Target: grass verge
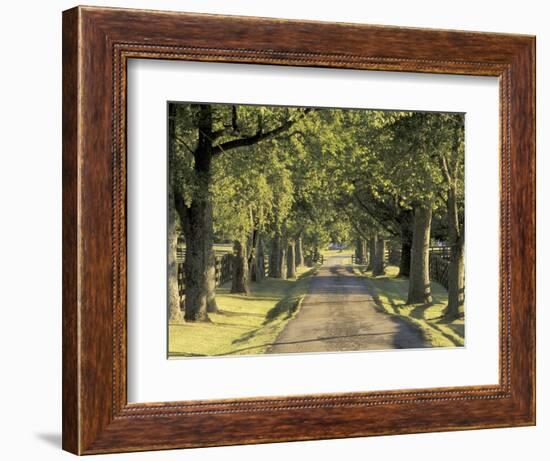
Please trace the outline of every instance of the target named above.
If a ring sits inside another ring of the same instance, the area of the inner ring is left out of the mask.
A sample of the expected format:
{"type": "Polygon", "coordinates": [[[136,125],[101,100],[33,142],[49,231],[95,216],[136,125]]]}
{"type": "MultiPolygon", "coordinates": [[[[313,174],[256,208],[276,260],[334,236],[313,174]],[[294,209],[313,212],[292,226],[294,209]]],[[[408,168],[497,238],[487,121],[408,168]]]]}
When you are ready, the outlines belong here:
{"type": "Polygon", "coordinates": [[[325,259],[333,256],[342,257],[348,257],[351,259],[352,253],[353,255],[353,250],[352,250],[348,248],[344,248],[346,249],[338,250],[334,250],[324,249],[319,252],[323,255],[325,259]]]}
{"type": "Polygon", "coordinates": [[[211,323],[170,323],[169,328],[169,357],[212,356],[258,354],[265,353],[289,320],[295,316],[301,301],[307,292],[311,277],[316,269],[303,268],[298,270],[298,278],[293,280],[266,279],[260,283],[251,283],[251,291],[250,295],[230,294],[228,285],[218,288],[216,298],[219,309],[218,313],[210,314],[211,323]]]}
{"type": "Polygon", "coordinates": [[[400,316],[421,329],[427,341],[434,347],[455,347],[464,345],[464,318],[450,322],[442,317],[447,301],[447,291],[439,283],[431,282],[433,301],[432,305],[419,304],[405,305],[408,293],[408,279],[397,276],[398,268],[394,266],[388,266],[385,275],[374,277],[371,272],[366,272],[356,265],[355,270],[365,276],[365,281],[371,290],[374,299],[379,308],[388,314],[400,316]]]}

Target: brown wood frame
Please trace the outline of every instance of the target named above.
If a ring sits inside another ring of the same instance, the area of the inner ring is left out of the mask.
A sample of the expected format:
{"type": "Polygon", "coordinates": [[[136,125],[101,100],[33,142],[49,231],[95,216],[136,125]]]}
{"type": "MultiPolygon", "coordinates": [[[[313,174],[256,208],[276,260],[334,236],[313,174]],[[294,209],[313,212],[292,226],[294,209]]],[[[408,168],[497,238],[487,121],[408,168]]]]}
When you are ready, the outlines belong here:
{"type": "Polygon", "coordinates": [[[87,7],[79,7],[63,12],[63,449],[83,454],[284,441],[528,425],[535,424],[535,37],[527,36],[328,23],[87,7]],[[131,58],[183,60],[498,76],[500,81],[500,158],[501,162],[500,237],[500,381],[498,385],[393,391],[143,404],[126,403],[126,301],[125,179],[126,63],[131,58]]]}

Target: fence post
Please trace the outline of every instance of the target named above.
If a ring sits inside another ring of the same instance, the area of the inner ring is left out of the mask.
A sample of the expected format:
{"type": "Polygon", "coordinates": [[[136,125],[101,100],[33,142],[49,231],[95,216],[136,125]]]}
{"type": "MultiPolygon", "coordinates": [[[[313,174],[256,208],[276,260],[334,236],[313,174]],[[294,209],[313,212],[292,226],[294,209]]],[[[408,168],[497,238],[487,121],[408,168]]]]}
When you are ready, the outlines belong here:
{"type": "Polygon", "coordinates": [[[177,262],[177,276],[178,290],[178,294],[180,305],[181,310],[184,310],[185,288],[185,268],[183,262],[177,262]]]}
{"type": "Polygon", "coordinates": [[[445,253],[437,251],[430,251],[429,255],[430,275],[430,279],[439,283],[448,290],[448,270],[450,262],[440,255],[445,253]]]}

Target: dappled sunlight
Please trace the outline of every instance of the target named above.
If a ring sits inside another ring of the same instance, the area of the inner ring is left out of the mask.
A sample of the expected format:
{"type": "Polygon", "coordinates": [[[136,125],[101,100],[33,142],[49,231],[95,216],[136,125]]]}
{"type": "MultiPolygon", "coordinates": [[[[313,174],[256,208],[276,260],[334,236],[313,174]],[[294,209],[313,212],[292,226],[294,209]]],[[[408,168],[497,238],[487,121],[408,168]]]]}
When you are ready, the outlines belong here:
{"type": "Polygon", "coordinates": [[[228,309],[218,309],[218,311],[211,315],[233,317],[245,315],[262,316],[262,314],[243,311],[232,311],[228,309]]]}
{"type": "Polygon", "coordinates": [[[395,266],[386,266],[386,274],[379,276],[372,276],[372,272],[366,272],[363,267],[355,266],[356,275],[362,274],[367,284],[373,293],[373,297],[380,308],[389,314],[398,315],[419,326],[423,331],[427,340],[431,342],[433,347],[455,347],[464,345],[464,318],[449,322],[442,316],[447,304],[447,290],[436,282],[431,281],[431,290],[433,300],[431,304],[418,304],[406,305],[408,290],[408,278],[398,277],[399,268],[395,266]]]}
{"type": "Polygon", "coordinates": [[[167,293],[169,318],[180,323],[169,324],[169,350],[172,356],[283,353],[407,348],[464,345],[463,319],[443,318],[443,313],[456,316],[461,299],[464,235],[464,113],[312,107],[261,106],[248,104],[170,102],[167,107],[168,173],[168,274],[167,293]],[[410,279],[399,275],[399,266],[410,272],[410,279]]]}
{"type": "Polygon", "coordinates": [[[219,312],[209,314],[210,322],[206,323],[183,323],[169,325],[169,357],[215,356],[226,355],[257,354],[264,353],[282,329],[295,313],[300,301],[306,292],[312,275],[317,268],[300,268],[297,272],[297,279],[288,280],[266,279],[260,282],[251,283],[250,295],[233,294],[229,293],[230,288],[227,284],[218,289],[216,300],[219,312]]]}

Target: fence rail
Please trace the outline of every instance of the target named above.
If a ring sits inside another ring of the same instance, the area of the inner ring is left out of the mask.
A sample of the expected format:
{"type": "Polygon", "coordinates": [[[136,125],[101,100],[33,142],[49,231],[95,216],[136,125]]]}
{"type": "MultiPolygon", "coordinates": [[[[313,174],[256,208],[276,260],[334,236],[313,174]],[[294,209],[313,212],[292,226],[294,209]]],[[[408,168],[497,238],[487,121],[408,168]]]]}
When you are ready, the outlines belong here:
{"type": "Polygon", "coordinates": [[[319,253],[315,256],[313,253],[309,253],[304,256],[304,261],[306,266],[311,267],[315,265],[316,263],[320,263],[322,265],[324,262],[324,258],[323,254],[319,253]]]}
{"type": "MultiPolygon", "coordinates": [[[[233,259],[231,254],[226,252],[219,252],[222,254],[216,254],[215,259],[215,286],[217,287],[231,280],[233,271],[233,259]]],[[[185,253],[181,254],[178,254],[177,264],[178,268],[178,286],[181,305],[183,305],[185,294],[185,253]]]]}
{"type": "Polygon", "coordinates": [[[451,247],[449,246],[439,246],[435,247],[430,247],[430,254],[436,255],[443,258],[443,259],[450,260],[451,252],[451,247]]]}
{"type": "MultiPolygon", "coordinates": [[[[429,257],[430,275],[430,279],[439,283],[448,290],[448,278],[450,254],[450,247],[430,247],[429,257]]],[[[225,250],[215,249],[215,283],[217,287],[231,281],[233,274],[233,257],[232,253],[225,250]]],[[[185,294],[185,247],[177,247],[178,279],[179,295],[183,305],[185,294]]],[[[388,262],[393,265],[399,265],[401,254],[401,247],[398,242],[389,242],[385,250],[385,257],[388,262]]],[[[306,265],[310,266],[318,262],[323,264],[324,258],[322,254],[318,253],[315,261],[312,253],[305,256],[306,265]]],[[[269,272],[269,255],[266,253],[264,257],[263,271],[266,278],[269,272]]],[[[357,264],[357,255],[352,253],[351,258],[352,264],[357,264]]],[[[368,252],[366,257],[368,261],[368,252]]]]}
{"type": "MultiPolygon", "coordinates": [[[[435,246],[429,248],[429,264],[430,280],[437,282],[448,290],[449,267],[450,263],[451,247],[447,246],[435,246]]],[[[398,266],[400,264],[401,256],[401,249],[400,242],[396,241],[392,241],[387,244],[385,252],[385,260],[392,265],[398,266]]],[[[357,264],[357,254],[352,254],[352,264],[357,264]]],[[[368,262],[368,253],[366,256],[368,262]]]]}
{"type": "Polygon", "coordinates": [[[400,266],[401,256],[401,246],[400,242],[393,242],[393,241],[388,245],[387,252],[387,261],[391,264],[396,266],[400,266]]]}
{"type": "MultiPolygon", "coordinates": [[[[215,286],[218,287],[232,280],[233,274],[233,254],[230,252],[222,250],[215,250],[215,286]]],[[[177,248],[177,261],[178,271],[177,275],[180,300],[182,306],[183,306],[185,297],[185,248],[177,248]]],[[[263,268],[264,277],[268,277],[269,273],[269,256],[267,253],[264,255],[263,268]]],[[[318,255],[318,262],[323,263],[323,255],[318,255]]]]}
{"type": "MultiPolygon", "coordinates": [[[[185,259],[186,252],[185,248],[177,248],[176,253],[176,255],[178,263],[183,263],[185,259]]],[[[230,255],[233,251],[217,250],[218,249],[214,250],[215,256],[217,258],[221,258],[226,255],[230,255]]]]}
{"type": "Polygon", "coordinates": [[[448,275],[450,262],[445,257],[438,253],[430,251],[429,261],[430,275],[430,280],[438,282],[440,284],[448,290],[448,275]]]}
{"type": "MultiPolygon", "coordinates": [[[[385,260],[393,265],[399,265],[399,262],[401,253],[399,248],[395,248],[391,246],[386,246],[385,251],[385,260]]],[[[351,255],[352,264],[359,264],[358,260],[357,251],[351,255]]],[[[367,250],[364,256],[364,260],[363,264],[369,264],[369,258],[370,252],[367,250]]]]}

